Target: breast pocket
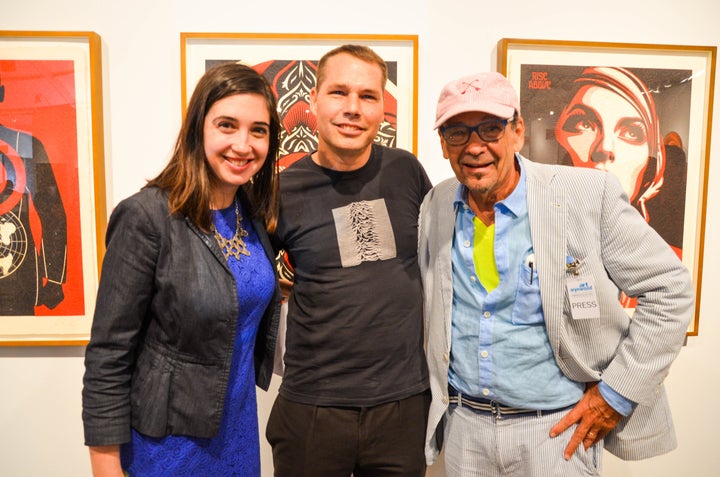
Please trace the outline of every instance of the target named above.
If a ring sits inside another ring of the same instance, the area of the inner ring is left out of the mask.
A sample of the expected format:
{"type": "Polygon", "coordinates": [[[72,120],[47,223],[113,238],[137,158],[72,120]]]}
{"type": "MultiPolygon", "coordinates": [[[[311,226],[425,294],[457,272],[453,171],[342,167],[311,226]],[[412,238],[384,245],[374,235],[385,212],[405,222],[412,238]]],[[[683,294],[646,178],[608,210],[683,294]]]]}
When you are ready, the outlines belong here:
{"type": "Polygon", "coordinates": [[[544,320],[542,312],[542,305],[540,293],[537,267],[535,261],[534,255],[532,251],[527,254],[525,259],[520,266],[518,283],[512,315],[512,323],[516,325],[530,325],[542,323],[544,320]]]}

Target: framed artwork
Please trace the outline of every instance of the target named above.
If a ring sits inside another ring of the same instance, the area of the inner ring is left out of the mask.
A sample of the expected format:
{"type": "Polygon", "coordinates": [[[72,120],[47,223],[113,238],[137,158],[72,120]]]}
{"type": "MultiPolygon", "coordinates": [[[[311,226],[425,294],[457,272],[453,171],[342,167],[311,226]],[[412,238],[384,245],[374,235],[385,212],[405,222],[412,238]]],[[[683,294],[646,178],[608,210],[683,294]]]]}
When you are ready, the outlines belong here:
{"type": "Polygon", "coordinates": [[[88,341],[103,250],[106,221],[101,75],[101,40],[97,34],[90,32],[58,32],[0,31],[0,345],[84,345],[88,341]]]}
{"type": "Polygon", "coordinates": [[[414,35],[356,35],[308,34],[216,33],[181,33],[182,104],[184,109],[198,80],[208,68],[219,62],[238,61],[250,65],[265,76],[276,94],[282,128],[279,163],[281,170],[306,154],[316,149],[316,123],[309,106],[309,92],[314,87],[317,64],[322,55],[340,45],[351,43],[369,46],[387,62],[389,75],[385,95],[385,118],[375,141],[388,146],[399,147],[417,153],[417,75],[418,37],[414,35]]]}
{"type": "MultiPolygon", "coordinates": [[[[522,112],[526,127],[525,145],[521,154],[535,161],[609,170],[618,177],[630,200],[647,221],[671,246],[691,273],[696,290],[695,317],[688,330],[688,335],[697,335],[698,331],[707,189],[715,71],[716,47],[510,39],[501,39],[498,44],[498,70],[507,76],[519,92],[522,112]]],[[[632,313],[636,300],[622,296],[623,305],[632,313]]]]}

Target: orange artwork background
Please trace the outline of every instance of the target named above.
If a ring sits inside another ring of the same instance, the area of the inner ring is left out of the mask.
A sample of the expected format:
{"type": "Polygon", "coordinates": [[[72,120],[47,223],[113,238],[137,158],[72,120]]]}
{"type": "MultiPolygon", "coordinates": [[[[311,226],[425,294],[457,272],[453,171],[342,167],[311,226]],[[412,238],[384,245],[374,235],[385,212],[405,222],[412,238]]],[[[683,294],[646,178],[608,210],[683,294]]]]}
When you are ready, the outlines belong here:
{"type": "MultiPolygon", "coordinates": [[[[35,307],[35,314],[59,316],[83,315],[85,311],[84,297],[78,173],[78,155],[74,61],[60,60],[0,60],[0,81],[5,88],[4,101],[0,103],[0,123],[6,127],[28,133],[42,142],[53,170],[67,219],[67,264],[66,281],[63,286],[64,298],[52,311],[44,306],[35,307]]],[[[37,247],[40,247],[41,225],[38,216],[31,207],[31,229],[37,247]]]]}

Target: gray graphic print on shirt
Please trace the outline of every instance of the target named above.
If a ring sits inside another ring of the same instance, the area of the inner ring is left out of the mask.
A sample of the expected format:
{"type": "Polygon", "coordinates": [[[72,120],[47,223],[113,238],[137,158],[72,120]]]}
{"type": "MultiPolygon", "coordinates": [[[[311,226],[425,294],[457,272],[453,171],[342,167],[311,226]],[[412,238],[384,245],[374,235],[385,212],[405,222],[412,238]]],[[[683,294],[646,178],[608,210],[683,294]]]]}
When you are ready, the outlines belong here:
{"type": "Polygon", "coordinates": [[[333,209],[333,213],[342,265],[345,268],[356,266],[363,262],[393,259],[397,254],[395,240],[387,208],[384,199],[354,202],[344,207],[333,209]]]}

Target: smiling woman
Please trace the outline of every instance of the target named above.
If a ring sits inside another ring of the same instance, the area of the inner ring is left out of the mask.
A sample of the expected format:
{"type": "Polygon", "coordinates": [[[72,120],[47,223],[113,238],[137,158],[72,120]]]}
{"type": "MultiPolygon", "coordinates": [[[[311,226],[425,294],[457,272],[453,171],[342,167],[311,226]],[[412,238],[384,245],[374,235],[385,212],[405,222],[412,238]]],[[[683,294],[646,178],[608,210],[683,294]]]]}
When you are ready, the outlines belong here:
{"type": "Polygon", "coordinates": [[[270,114],[266,106],[266,100],[260,94],[237,94],[220,99],[214,103],[209,110],[204,122],[205,154],[212,173],[210,180],[212,184],[212,207],[217,209],[229,207],[233,202],[238,187],[248,183],[256,173],[260,171],[266,159],[270,142],[270,114]]]}
{"type": "Polygon", "coordinates": [[[189,103],[173,155],[165,169],[141,191],[117,205],[108,224],[106,253],[99,287],[91,337],[86,352],[83,403],[85,442],[89,447],[94,476],[145,475],[229,475],[260,476],[259,435],[255,387],[268,388],[272,371],[279,315],[280,292],[267,230],[275,227],[277,212],[277,155],[279,140],[279,120],[274,97],[265,79],[251,68],[230,62],[210,69],[199,81],[189,103]]]}

